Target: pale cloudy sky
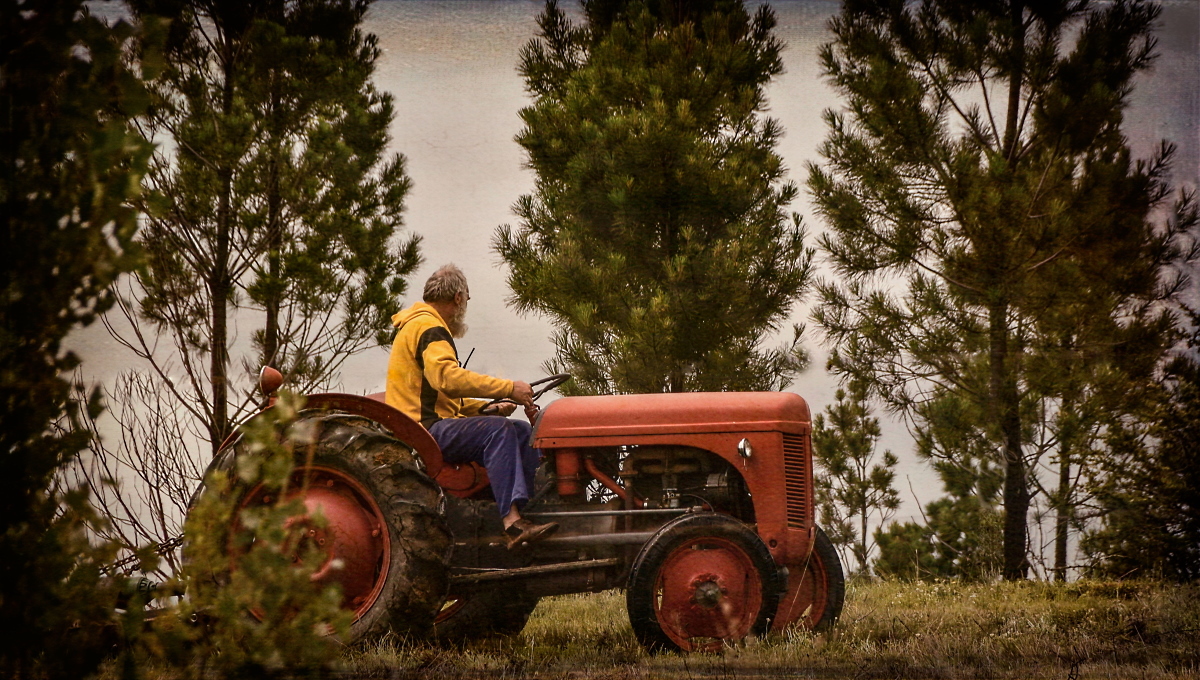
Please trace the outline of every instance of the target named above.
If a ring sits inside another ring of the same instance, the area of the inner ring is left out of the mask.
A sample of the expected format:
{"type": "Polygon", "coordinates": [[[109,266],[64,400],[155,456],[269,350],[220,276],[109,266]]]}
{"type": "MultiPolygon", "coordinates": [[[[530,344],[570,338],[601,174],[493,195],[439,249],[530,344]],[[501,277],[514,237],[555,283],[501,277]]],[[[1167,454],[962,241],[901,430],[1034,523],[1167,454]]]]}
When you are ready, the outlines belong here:
{"type": "MultiPolygon", "coordinates": [[[[471,332],[460,344],[462,355],[476,347],[471,369],[528,380],[541,376],[540,364],[552,354],[547,321],[537,317],[518,318],[504,303],[509,292],[490,240],[498,225],[514,222],[510,206],[532,187],[532,175],[522,167],[522,152],[512,139],[521,127],[517,113],[528,101],[516,69],[519,49],[533,36],[542,3],[529,0],[379,0],[371,9],[364,28],[378,35],[382,54],[377,66],[376,85],[396,96],[396,116],[392,129],[392,149],[406,155],[414,185],[407,207],[407,227],[423,236],[425,263],[409,285],[417,292],[426,276],[443,263],[453,261],[463,267],[472,283],[471,332]]],[[[1195,188],[1200,171],[1200,0],[1167,0],[1158,37],[1161,57],[1154,70],[1139,82],[1128,118],[1127,132],[1136,154],[1146,156],[1165,138],[1177,144],[1176,181],[1195,188]]],[[[825,0],[771,2],[780,22],[776,33],[786,42],[785,74],[769,87],[770,115],[779,119],[786,131],[779,150],[791,171],[791,179],[803,188],[805,162],[819,160],[815,151],[825,135],[820,112],[840,104],[820,78],[815,52],[828,38],[824,25],[840,4],[825,0]]],[[[885,445],[901,457],[899,486],[905,502],[897,519],[918,515],[914,495],[924,503],[942,493],[935,476],[912,455],[912,443],[902,425],[885,417],[885,445]]],[[[132,365],[98,325],[72,338],[85,359],[85,373],[104,383],[132,365]]],[[[809,401],[814,414],[832,401],[836,383],[823,369],[825,353],[810,322],[808,345],[815,361],[791,388],[809,401]]],[[[375,348],[352,358],[344,368],[341,390],[358,393],[382,391],[387,350],[375,348]]],[[[814,237],[823,227],[813,216],[804,190],[792,209],[803,215],[814,237]]],[[[807,323],[808,303],[796,307],[793,320],[807,323]]],[[[114,3],[95,3],[99,11],[114,11],[114,3]]]]}

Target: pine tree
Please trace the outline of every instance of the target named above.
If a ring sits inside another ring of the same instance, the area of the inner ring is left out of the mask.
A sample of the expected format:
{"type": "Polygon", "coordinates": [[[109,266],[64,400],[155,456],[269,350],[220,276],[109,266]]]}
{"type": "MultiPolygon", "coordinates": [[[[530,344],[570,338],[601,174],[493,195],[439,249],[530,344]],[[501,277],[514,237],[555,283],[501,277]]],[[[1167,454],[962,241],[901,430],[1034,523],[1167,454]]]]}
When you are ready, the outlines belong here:
{"type": "Polygon", "coordinates": [[[813,460],[825,473],[815,479],[816,500],[820,509],[821,525],[837,547],[849,547],[863,574],[869,574],[869,560],[874,547],[869,530],[872,516],[877,526],[883,526],[899,506],[899,495],[894,487],[895,469],[899,459],[889,450],[885,450],[880,461],[876,463],[876,447],[881,434],[878,419],[871,416],[865,397],[860,390],[852,390],[850,394],[840,388],[836,395],[837,402],[826,407],[824,414],[818,414],[813,423],[813,460]]]}
{"type": "Polygon", "coordinates": [[[146,136],[166,140],[166,150],[155,158],[148,180],[166,199],[154,207],[141,239],[149,264],[137,281],[138,308],[130,311],[131,320],[171,339],[173,351],[158,352],[140,328],[126,342],[153,366],[163,385],[199,421],[214,453],[255,399],[249,380],[264,363],[281,368],[292,387],[303,392],[331,382],[345,357],[387,339],[389,315],[419,259],[417,237],[396,243],[409,184],[402,155],[386,155],[387,129],[393,116],[391,96],[377,91],[370,80],[379,51],[374,38],[359,29],[368,1],[317,0],[220,3],[131,0],[138,16],[164,15],[172,20],[167,70],[155,83],[159,103],[146,121],[146,136]],[[236,337],[252,338],[256,350],[237,359],[233,353],[236,337]]]}
{"type": "MultiPolygon", "coordinates": [[[[139,224],[129,202],[137,196],[152,147],[130,130],[128,117],[142,111],[148,100],[141,79],[122,62],[135,33],[125,22],[110,28],[88,14],[81,1],[29,1],[0,8],[0,190],[4,225],[0,232],[0,454],[0,673],[5,678],[84,677],[96,669],[105,627],[113,622],[116,583],[100,581],[101,567],[115,554],[112,545],[90,543],[87,529],[99,523],[83,489],[63,486],[56,476],[88,443],[88,432],[78,425],[82,409],[96,416],[102,407],[97,393],[81,404],[70,399],[70,385],[61,375],[79,365],[79,357],[63,349],[62,341],[73,329],[90,324],[114,302],[108,285],[139,261],[133,238],[139,224]]],[[[141,72],[153,72],[154,56],[148,53],[141,72]]]]}
{"type": "Polygon", "coordinates": [[[920,425],[914,431],[917,457],[930,463],[941,481],[945,495],[925,505],[922,514],[923,524],[915,522],[895,523],[875,533],[880,555],[874,564],[880,576],[913,579],[960,579],[976,581],[993,578],[1001,571],[1003,515],[997,507],[1004,480],[1004,471],[992,452],[993,444],[981,426],[986,421],[977,403],[948,391],[932,393],[918,408],[920,425]]]}
{"type": "MultiPolygon", "coordinates": [[[[971,402],[979,430],[1004,470],[1004,577],[1016,580],[1027,573],[1027,527],[1034,448],[1028,436],[1037,415],[1024,408],[1033,393],[1070,401],[1070,393],[1033,370],[1063,346],[1054,310],[1101,310],[1157,356],[1174,341],[1174,319],[1154,303],[1175,294],[1180,282],[1163,269],[1180,256],[1181,220],[1155,226],[1149,216],[1165,202],[1169,146],[1148,162],[1133,162],[1121,131],[1122,115],[1136,74],[1152,63],[1154,5],[1136,0],[1095,6],[1069,0],[1027,6],[1022,2],[930,2],[913,6],[898,0],[872,0],[847,4],[830,25],[836,39],[821,52],[825,72],[847,101],[847,112],[826,114],[831,134],[822,148],[826,167],[810,166],[810,186],[830,230],[822,241],[840,281],[820,284],[822,303],[816,317],[834,343],[833,370],[868,386],[872,395],[920,425],[922,405],[947,393],[971,402]]],[[[1110,356],[1136,348],[1120,338],[1102,352],[1110,356]]]]}
{"type": "Polygon", "coordinates": [[[1112,434],[1112,456],[1103,460],[1089,480],[1101,520],[1081,541],[1083,550],[1091,560],[1090,573],[1107,577],[1151,576],[1180,582],[1200,580],[1200,444],[1200,368],[1193,355],[1175,360],[1168,373],[1168,386],[1161,398],[1152,402],[1150,412],[1142,421],[1112,434]]]}
{"type": "Polygon", "coordinates": [[[500,227],[495,246],[508,268],[513,305],[520,311],[541,313],[554,323],[557,354],[548,369],[573,373],[578,393],[614,393],[781,388],[807,361],[798,346],[799,327],[790,346],[768,350],[763,343],[781,325],[809,282],[812,253],[803,247],[804,231],[798,217],[784,212],[797,193],[774,149],[782,132],[775,120],[763,116],[766,84],[782,71],[772,12],[764,5],[752,18],[739,0],[628,2],[583,1],[584,25],[572,26],[554,0],[539,18],[540,34],[523,49],[520,70],[535,101],[520,113],[526,126],[517,137],[537,178],[535,192],[517,201],[518,228],[500,227]]]}

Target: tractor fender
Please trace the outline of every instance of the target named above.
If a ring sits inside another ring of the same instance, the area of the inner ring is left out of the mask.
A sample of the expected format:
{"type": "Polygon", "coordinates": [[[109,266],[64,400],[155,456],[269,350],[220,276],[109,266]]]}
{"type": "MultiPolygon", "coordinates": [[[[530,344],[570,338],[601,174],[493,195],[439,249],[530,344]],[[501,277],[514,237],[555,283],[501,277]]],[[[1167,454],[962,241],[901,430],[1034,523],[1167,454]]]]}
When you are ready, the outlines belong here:
{"type": "Polygon", "coordinates": [[[386,427],[399,440],[414,448],[424,464],[426,474],[433,478],[437,477],[444,465],[440,448],[426,429],[398,410],[381,400],[373,397],[339,393],[322,393],[307,396],[305,408],[314,408],[338,410],[366,417],[386,427]]]}
{"type": "MultiPolygon", "coordinates": [[[[417,453],[425,467],[425,473],[435,479],[443,469],[444,465],[440,449],[426,429],[382,400],[382,394],[366,396],[338,393],[321,393],[306,396],[304,409],[323,409],[336,410],[359,415],[374,421],[385,427],[399,440],[412,447],[417,453]]],[[[240,425],[221,445],[220,450],[228,448],[241,439],[240,425]]],[[[274,407],[273,405],[249,417],[246,421],[274,407]]]]}

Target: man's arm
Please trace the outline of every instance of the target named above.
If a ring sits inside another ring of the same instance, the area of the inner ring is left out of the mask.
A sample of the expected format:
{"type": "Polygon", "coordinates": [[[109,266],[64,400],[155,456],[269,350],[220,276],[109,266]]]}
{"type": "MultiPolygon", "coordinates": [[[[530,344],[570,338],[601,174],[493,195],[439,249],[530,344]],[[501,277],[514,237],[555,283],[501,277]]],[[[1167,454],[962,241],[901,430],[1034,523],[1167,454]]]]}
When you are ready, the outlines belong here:
{"type": "Polygon", "coordinates": [[[455,355],[449,333],[444,327],[434,326],[425,331],[420,338],[418,348],[422,362],[425,378],[433,388],[451,398],[474,397],[500,398],[514,396],[514,382],[470,371],[460,366],[455,355]]]}

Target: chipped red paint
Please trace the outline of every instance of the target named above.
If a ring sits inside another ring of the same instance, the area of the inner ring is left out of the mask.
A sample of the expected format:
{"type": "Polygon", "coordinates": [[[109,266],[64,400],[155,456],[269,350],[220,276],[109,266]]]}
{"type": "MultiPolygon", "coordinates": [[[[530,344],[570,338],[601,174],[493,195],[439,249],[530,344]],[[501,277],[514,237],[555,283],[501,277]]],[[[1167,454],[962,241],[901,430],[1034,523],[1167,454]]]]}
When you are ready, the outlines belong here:
{"type": "Polygon", "coordinates": [[[546,408],[534,432],[534,444],[545,451],[628,445],[679,445],[706,450],[727,460],[743,477],[754,500],[757,531],[779,565],[803,563],[811,551],[813,536],[812,474],[810,457],[804,454],[785,469],[784,434],[802,438],[802,454],[810,451],[811,422],[808,404],[795,393],[759,392],[753,393],[698,393],[623,395],[560,398],[546,408]],[[805,497],[792,499],[790,517],[785,473],[792,473],[792,487],[805,497]],[[738,444],[743,438],[748,441],[753,452],[749,459],[738,455],[738,444]]]}
{"type": "MultiPolygon", "coordinates": [[[[289,520],[289,526],[312,524],[308,518],[319,513],[326,520],[323,527],[311,526],[301,535],[301,540],[310,542],[327,555],[325,562],[311,577],[312,581],[323,584],[338,583],[343,594],[343,607],[354,611],[356,619],[366,613],[381,593],[390,566],[391,552],[383,513],[368,492],[357,480],[341,471],[321,466],[303,466],[296,469],[291,476],[289,500],[299,498],[306,508],[306,515],[289,520]]],[[[240,507],[265,504],[274,501],[259,485],[245,496],[240,507]]],[[[260,617],[262,612],[251,612],[260,617]]]]}
{"type": "Polygon", "coordinates": [[[749,635],[762,606],[762,579],[748,555],[735,544],[722,538],[702,537],[688,541],[671,552],[664,561],[657,578],[654,591],[662,596],[655,599],[654,613],[663,632],[681,648],[687,651],[718,651],[727,639],[740,640],[749,635]]]}
{"type": "MultiPolygon", "coordinates": [[[[490,483],[485,468],[473,462],[459,465],[444,463],[439,447],[425,429],[394,408],[388,406],[404,423],[397,421],[394,425],[381,422],[395,433],[398,438],[417,449],[427,467],[427,471],[446,492],[461,498],[469,498],[489,487],[490,483]],[[428,439],[420,446],[416,445],[415,440],[428,439]],[[403,433],[409,433],[413,440],[406,439],[403,433]]],[[[367,395],[367,399],[381,403],[385,401],[385,393],[381,392],[367,395]]],[[[323,397],[343,395],[316,395],[323,397]]],[[[361,413],[369,417],[375,418],[365,413],[361,413]]]]}

